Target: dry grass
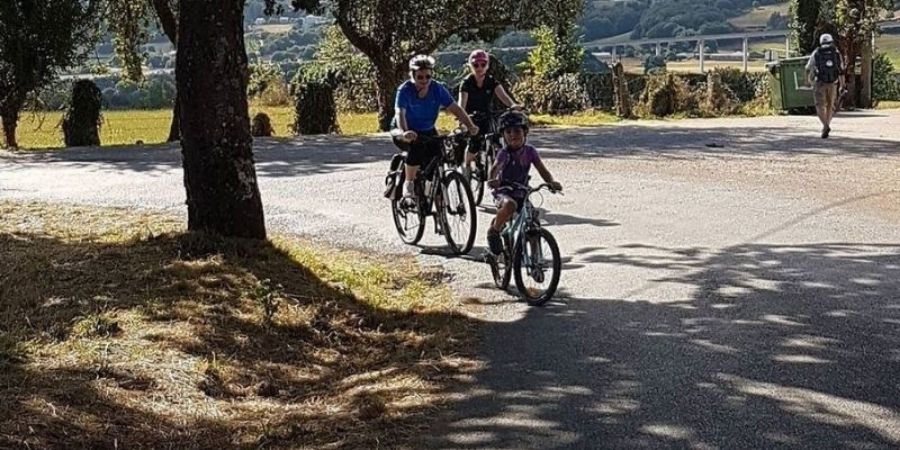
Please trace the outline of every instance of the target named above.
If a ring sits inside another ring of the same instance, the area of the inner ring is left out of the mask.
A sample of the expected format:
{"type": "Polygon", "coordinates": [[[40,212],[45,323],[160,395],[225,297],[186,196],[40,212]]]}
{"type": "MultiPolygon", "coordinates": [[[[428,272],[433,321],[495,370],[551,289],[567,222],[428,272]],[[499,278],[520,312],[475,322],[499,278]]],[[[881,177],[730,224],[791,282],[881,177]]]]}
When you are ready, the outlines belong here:
{"type": "Polygon", "coordinates": [[[183,232],[180,222],[166,216],[115,209],[0,203],[0,314],[0,448],[148,448],[212,449],[233,448],[401,448],[457,377],[475,366],[468,355],[469,322],[456,313],[440,273],[423,272],[410,259],[396,258],[388,267],[368,255],[328,249],[280,236],[268,242],[229,240],[183,232]]]}
{"type": "Polygon", "coordinates": [[[880,101],[877,105],[876,109],[883,110],[896,109],[900,109],[900,101],[880,101]]]}

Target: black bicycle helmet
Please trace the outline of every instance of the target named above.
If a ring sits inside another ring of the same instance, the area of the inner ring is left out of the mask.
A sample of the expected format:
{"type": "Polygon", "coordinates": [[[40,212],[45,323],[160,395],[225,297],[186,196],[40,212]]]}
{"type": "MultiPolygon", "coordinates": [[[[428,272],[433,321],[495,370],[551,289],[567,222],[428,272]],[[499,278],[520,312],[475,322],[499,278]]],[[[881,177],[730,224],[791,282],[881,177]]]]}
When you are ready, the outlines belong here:
{"type": "Polygon", "coordinates": [[[435,65],[435,59],[428,55],[421,54],[413,57],[409,62],[409,70],[414,71],[422,70],[427,69],[434,69],[435,65]]]}
{"type": "Polygon", "coordinates": [[[508,111],[501,115],[499,119],[499,127],[501,132],[502,132],[511,127],[522,127],[526,132],[529,127],[529,119],[522,111],[511,110],[513,111],[508,111]]]}

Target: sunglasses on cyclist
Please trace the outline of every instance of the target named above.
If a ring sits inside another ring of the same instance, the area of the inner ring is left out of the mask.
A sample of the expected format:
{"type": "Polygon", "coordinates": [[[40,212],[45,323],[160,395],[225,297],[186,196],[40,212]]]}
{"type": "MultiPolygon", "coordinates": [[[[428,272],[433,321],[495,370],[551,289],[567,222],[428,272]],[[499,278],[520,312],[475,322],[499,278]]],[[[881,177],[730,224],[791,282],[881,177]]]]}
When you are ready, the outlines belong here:
{"type": "Polygon", "coordinates": [[[430,80],[432,77],[432,75],[428,74],[426,75],[417,75],[416,74],[415,79],[419,81],[423,81],[430,80]]]}
{"type": "Polygon", "coordinates": [[[487,67],[487,64],[485,63],[474,63],[471,65],[475,68],[483,68],[487,67]]]}

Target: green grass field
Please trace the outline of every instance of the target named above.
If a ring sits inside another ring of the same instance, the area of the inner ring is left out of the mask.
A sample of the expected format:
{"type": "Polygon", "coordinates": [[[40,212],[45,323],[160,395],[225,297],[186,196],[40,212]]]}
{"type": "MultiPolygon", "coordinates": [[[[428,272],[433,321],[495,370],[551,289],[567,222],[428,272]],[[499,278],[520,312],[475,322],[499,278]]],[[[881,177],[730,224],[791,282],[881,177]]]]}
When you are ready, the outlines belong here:
{"type": "Polygon", "coordinates": [[[765,26],[770,17],[774,12],[778,12],[783,15],[788,15],[789,4],[787,2],[777,4],[758,7],[753,9],[745,14],[728,20],[734,26],[741,29],[748,27],[761,26],[765,26]]]}
{"type": "MultiPolygon", "coordinates": [[[[126,110],[124,111],[104,111],[103,116],[103,124],[101,128],[101,142],[103,146],[133,145],[139,142],[146,144],[164,143],[168,135],[172,114],[172,110],[126,110]]],[[[64,146],[62,132],[59,126],[62,116],[61,112],[25,113],[20,120],[17,135],[20,147],[27,149],[37,149],[60,148],[64,146]]],[[[532,115],[536,124],[546,126],[595,126],[613,122],[617,120],[615,116],[603,112],[590,111],[567,116],[532,115]]],[[[376,112],[361,114],[341,114],[338,119],[342,135],[359,135],[378,132],[376,112]]],[[[261,107],[253,106],[250,110],[251,117],[259,112],[264,112],[270,116],[276,136],[291,136],[290,126],[294,119],[293,107],[261,107]]],[[[438,127],[446,132],[456,125],[455,119],[448,114],[442,114],[439,118],[438,127]]]]}
{"type": "Polygon", "coordinates": [[[886,53],[893,65],[896,72],[900,72],[900,34],[885,34],[876,37],[876,48],[878,52],[886,53]]]}

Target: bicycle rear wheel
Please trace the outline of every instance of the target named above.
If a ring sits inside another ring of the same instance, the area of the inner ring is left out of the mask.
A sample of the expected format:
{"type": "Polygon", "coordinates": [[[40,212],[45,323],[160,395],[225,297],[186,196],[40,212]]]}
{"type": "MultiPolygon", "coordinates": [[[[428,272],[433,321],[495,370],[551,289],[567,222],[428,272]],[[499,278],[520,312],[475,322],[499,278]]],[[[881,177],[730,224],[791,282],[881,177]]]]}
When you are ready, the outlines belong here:
{"type": "Polygon", "coordinates": [[[489,262],[490,264],[495,285],[499,288],[505,290],[508,288],[511,279],[512,271],[512,252],[507,239],[504,239],[505,243],[503,253],[496,256],[489,256],[494,259],[489,262]]]}
{"type": "Polygon", "coordinates": [[[477,227],[477,214],[472,193],[464,176],[457,172],[447,172],[444,178],[442,197],[439,214],[444,226],[444,235],[450,248],[457,254],[466,254],[473,248],[477,227]]]}
{"type": "Polygon", "coordinates": [[[404,243],[412,245],[417,244],[422,237],[425,226],[425,221],[418,207],[409,207],[400,203],[404,200],[392,200],[391,204],[394,223],[399,236],[404,243]]]}
{"type": "Polygon", "coordinates": [[[536,306],[542,305],[552,298],[558,286],[561,270],[561,259],[559,249],[554,237],[548,230],[542,228],[530,231],[523,242],[518,243],[515,253],[513,268],[517,288],[529,305],[536,306]]]}
{"type": "Polygon", "coordinates": [[[490,168],[487,164],[487,157],[488,150],[486,149],[478,153],[475,162],[476,166],[471,173],[469,184],[473,194],[473,199],[476,206],[480,205],[484,196],[487,177],[490,168]]]}

